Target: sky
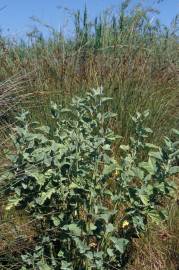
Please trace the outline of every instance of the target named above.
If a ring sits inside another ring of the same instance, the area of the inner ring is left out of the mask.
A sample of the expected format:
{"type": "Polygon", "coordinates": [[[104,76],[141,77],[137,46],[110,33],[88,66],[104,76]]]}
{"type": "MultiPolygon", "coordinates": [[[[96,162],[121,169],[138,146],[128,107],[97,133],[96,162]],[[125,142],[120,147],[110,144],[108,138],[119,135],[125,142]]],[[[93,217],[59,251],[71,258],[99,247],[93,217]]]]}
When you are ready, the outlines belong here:
{"type": "MultiPolygon", "coordinates": [[[[90,17],[94,17],[99,14],[105,9],[110,7],[117,8],[121,4],[122,0],[0,0],[0,27],[7,36],[16,37],[20,38],[24,36],[26,32],[30,32],[37,23],[34,22],[30,17],[34,16],[39,18],[43,22],[49,24],[57,30],[63,29],[70,35],[72,31],[70,23],[70,12],[76,11],[78,9],[83,9],[85,4],[87,5],[90,17]],[[64,8],[70,9],[68,11],[64,9],[64,8]]],[[[160,11],[160,15],[155,15],[160,17],[163,24],[169,25],[172,19],[179,11],[179,0],[160,0],[158,5],[153,3],[158,1],[156,0],[140,0],[144,5],[149,7],[151,6],[155,7],[160,11]]],[[[139,1],[135,0],[131,0],[133,6],[139,1]]],[[[47,28],[40,28],[45,33],[47,28]]]]}

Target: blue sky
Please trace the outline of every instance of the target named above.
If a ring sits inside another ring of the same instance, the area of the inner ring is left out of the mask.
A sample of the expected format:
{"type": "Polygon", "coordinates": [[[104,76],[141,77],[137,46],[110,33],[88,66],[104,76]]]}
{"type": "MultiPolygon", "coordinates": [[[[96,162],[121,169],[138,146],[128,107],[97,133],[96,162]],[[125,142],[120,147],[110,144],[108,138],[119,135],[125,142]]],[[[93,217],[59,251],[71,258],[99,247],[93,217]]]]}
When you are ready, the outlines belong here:
{"type": "MultiPolygon", "coordinates": [[[[25,33],[31,30],[36,25],[30,18],[31,16],[35,16],[52,26],[59,31],[60,28],[66,29],[70,35],[72,30],[70,27],[70,15],[62,9],[56,8],[60,6],[68,8],[73,11],[77,9],[83,9],[86,1],[90,16],[94,17],[100,13],[104,9],[112,6],[115,7],[119,6],[122,0],[55,0],[4,0],[0,0],[0,7],[6,7],[0,11],[0,26],[7,35],[14,36],[23,37],[25,33]]],[[[152,5],[158,0],[139,0],[147,6],[153,6],[160,10],[160,18],[163,23],[168,25],[171,21],[174,16],[179,12],[179,0],[164,0],[159,4],[152,5]]],[[[136,4],[136,3],[140,1],[132,0],[132,5],[136,4]]]]}

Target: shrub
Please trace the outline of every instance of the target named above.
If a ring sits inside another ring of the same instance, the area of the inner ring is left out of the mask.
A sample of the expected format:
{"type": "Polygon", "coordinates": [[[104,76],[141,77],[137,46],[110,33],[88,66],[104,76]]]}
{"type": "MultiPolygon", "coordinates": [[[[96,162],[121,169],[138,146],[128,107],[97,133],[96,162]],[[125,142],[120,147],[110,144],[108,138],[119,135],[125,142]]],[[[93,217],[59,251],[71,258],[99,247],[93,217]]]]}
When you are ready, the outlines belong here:
{"type": "MultiPolygon", "coordinates": [[[[8,155],[11,162],[8,172],[1,179],[8,179],[9,189],[9,201],[7,205],[7,210],[13,207],[25,209],[34,219],[38,233],[37,245],[34,251],[22,255],[23,266],[21,270],[30,269],[37,269],[41,270],[60,269],[111,269],[121,268],[124,264],[127,256],[127,252],[131,245],[131,240],[145,230],[149,218],[157,222],[166,217],[161,205],[163,198],[171,195],[174,188],[171,176],[179,172],[179,167],[174,165],[178,156],[178,143],[168,138],[164,138],[164,146],[160,147],[146,142],[147,137],[152,133],[151,129],[143,127],[143,123],[149,112],[138,113],[132,118],[134,125],[134,137],[130,138],[129,145],[120,145],[121,155],[118,162],[113,153],[113,146],[120,137],[114,134],[110,127],[111,122],[117,115],[106,110],[107,103],[112,98],[104,97],[102,88],[94,89],[83,98],[75,97],[67,110],[53,103],[51,105],[51,115],[54,124],[50,127],[28,122],[28,112],[23,112],[17,119],[19,123],[12,138],[14,145],[14,150],[8,155]]],[[[178,130],[173,130],[175,135],[179,135],[178,130]]]]}

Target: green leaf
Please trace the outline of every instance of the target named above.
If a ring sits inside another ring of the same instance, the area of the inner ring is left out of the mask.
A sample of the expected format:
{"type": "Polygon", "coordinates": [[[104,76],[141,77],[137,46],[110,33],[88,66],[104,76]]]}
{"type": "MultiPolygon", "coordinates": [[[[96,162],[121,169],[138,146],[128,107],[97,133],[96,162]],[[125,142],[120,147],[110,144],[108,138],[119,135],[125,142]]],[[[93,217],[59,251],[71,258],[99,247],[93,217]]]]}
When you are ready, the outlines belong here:
{"type": "Polygon", "coordinates": [[[152,221],[153,222],[157,224],[161,224],[160,223],[162,219],[161,215],[160,214],[157,210],[150,210],[152,211],[148,212],[148,215],[152,221]]]}
{"type": "Polygon", "coordinates": [[[15,175],[11,172],[7,172],[9,171],[6,172],[0,176],[0,180],[1,184],[3,180],[4,181],[11,180],[14,176],[15,175]]]}
{"type": "Polygon", "coordinates": [[[103,219],[107,224],[109,221],[109,219],[118,211],[109,211],[103,214],[98,215],[98,219],[103,219]]]}
{"type": "Polygon", "coordinates": [[[67,113],[72,112],[70,109],[66,108],[62,109],[59,111],[62,113],[67,113]]]}
{"type": "Polygon", "coordinates": [[[145,146],[149,148],[158,149],[159,149],[161,148],[155,145],[150,143],[146,143],[145,146]]]}
{"type": "Polygon", "coordinates": [[[51,270],[53,269],[49,266],[48,265],[48,264],[42,261],[41,260],[38,264],[39,270],[51,270]]]}
{"type": "Polygon", "coordinates": [[[112,223],[110,223],[106,225],[106,233],[110,233],[114,231],[115,229],[115,228],[112,223]]]}
{"type": "Polygon", "coordinates": [[[12,209],[12,208],[17,206],[22,199],[21,197],[16,195],[17,196],[11,197],[9,198],[8,203],[6,207],[7,212],[8,211],[12,209]]]}
{"type": "Polygon", "coordinates": [[[172,167],[171,167],[169,171],[170,175],[174,175],[179,173],[179,166],[174,166],[172,167]]]}
{"type": "Polygon", "coordinates": [[[68,230],[73,234],[71,235],[77,236],[81,236],[81,229],[77,224],[73,223],[72,224],[63,226],[62,228],[66,230],[68,230]]]}
{"type": "Polygon", "coordinates": [[[72,264],[64,260],[62,260],[61,263],[61,268],[59,269],[64,270],[73,270],[72,265],[72,264]]]}
{"type": "Polygon", "coordinates": [[[29,114],[29,112],[28,111],[24,111],[18,116],[16,116],[16,119],[20,122],[26,122],[27,117],[29,114]]]}
{"type": "Polygon", "coordinates": [[[49,134],[50,130],[51,129],[47,126],[43,126],[35,128],[39,131],[49,134]]]}
{"type": "Polygon", "coordinates": [[[109,175],[113,173],[116,169],[116,165],[114,164],[109,164],[111,165],[105,164],[104,166],[103,173],[104,177],[105,175],[109,175]]]}
{"type": "Polygon", "coordinates": [[[87,257],[86,253],[87,255],[87,251],[91,250],[90,249],[86,243],[85,241],[81,241],[79,237],[73,237],[74,242],[75,241],[77,249],[79,249],[80,254],[85,254],[87,257]]]}
{"type": "Polygon", "coordinates": [[[129,145],[120,145],[120,149],[122,149],[124,151],[129,151],[130,148],[129,145]]]}
{"type": "Polygon", "coordinates": [[[115,256],[114,255],[113,249],[109,248],[107,248],[107,254],[111,257],[115,256]]]}
{"type": "MultiPolygon", "coordinates": [[[[106,112],[104,115],[104,119],[108,119],[113,118],[118,116],[118,114],[109,112],[106,112]]],[[[121,136],[118,137],[121,138],[121,136]]]]}
{"type": "Polygon", "coordinates": [[[92,223],[90,223],[89,227],[91,231],[94,231],[98,228],[92,223]]]}
{"type": "Polygon", "coordinates": [[[38,185],[43,186],[45,183],[45,179],[46,181],[44,174],[37,172],[39,171],[34,171],[37,169],[33,170],[35,169],[31,170],[26,170],[25,172],[27,176],[30,176],[36,179],[38,185]]]}
{"type": "Polygon", "coordinates": [[[63,258],[64,256],[64,252],[60,250],[58,253],[58,257],[60,258],[63,258]]]}
{"type": "Polygon", "coordinates": [[[79,185],[75,184],[77,183],[72,182],[69,186],[69,189],[75,189],[80,188],[79,185]]]}
{"type": "Polygon", "coordinates": [[[156,170],[156,165],[154,160],[150,158],[149,157],[148,162],[143,162],[139,163],[139,167],[143,168],[144,169],[149,173],[152,175],[155,174],[156,170]]]}
{"type": "Polygon", "coordinates": [[[179,158],[179,149],[177,150],[169,156],[171,157],[169,158],[177,157],[178,156],[179,158]]]}
{"type": "Polygon", "coordinates": [[[148,117],[150,113],[149,110],[145,110],[143,113],[144,117],[147,118],[148,117]]]}
{"type": "Polygon", "coordinates": [[[52,102],[51,103],[51,113],[53,118],[58,119],[59,117],[59,109],[56,103],[52,102]]]}
{"type": "Polygon", "coordinates": [[[102,86],[95,89],[93,88],[91,91],[94,97],[95,96],[102,96],[103,94],[103,87],[102,86]]]}
{"type": "Polygon", "coordinates": [[[103,147],[103,150],[107,151],[111,150],[111,146],[109,144],[105,144],[103,147]]]}
{"type": "Polygon", "coordinates": [[[112,237],[110,238],[113,243],[114,243],[115,249],[121,253],[122,254],[124,253],[127,246],[129,242],[130,241],[124,238],[120,238],[112,237]]]}
{"type": "Polygon", "coordinates": [[[102,98],[101,99],[102,104],[103,103],[107,101],[111,101],[113,99],[109,97],[104,97],[102,98]]]}
{"type": "Polygon", "coordinates": [[[163,160],[162,155],[162,153],[160,152],[149,152],[149,156],[155,158],[156,159],[163,160]]]}
{"type": "Polygon", "coordinates": [[[144,176],[144,174],[143,170],[137,167],[133,168],[132,170],[134,174],[134,176],[135,176],[140,179],[143,180],[144,176]]]}
{"type": "Polygon", "coordinates": [[[144,217],[139,215],[135,215],[132,217],[132,221],[135,228],[138,233],[145,230],[144,217]]]}
{"type": "Polygon", "coordinates": [[[94,258],[93,252],[89,251],[85,254],[88,259],[92,261],[94,258]]]}
{"type": "Polygon", "coordinates": [[[59,226],[61,221],[58,217],[52,217],[53,224],[56,226],[59,226]]]}
{"type": "Polygon", "coordinates": [[[56,189],[55,188],[51,188],[46,192],[42,192],[39,197],[38,196],[37,203],[40,203],[38,204],[43,205],[46,200],[51,198],[52,194],[56,192],[56,189]]]}
{"type": "Polygon", "coordinates": [[[172,129],[172,131],[175,135],[179,135],[179,130],[175,129],[172,129]]]}
{"type": "Polygon", "coordinates": [[[163,182],[159,183],[157,181],[154,185],[155,191],[156,189],[160,191],[158,192],[163,192],[164,194],[165,190],[165,183],[163,182]]]}
{"type": "Polygon", "coordinates": [[[153,133],[152,129],[148,128],[143,129],[148,133],[153,133]]]}
{"type": "Polygon", "coordinates": [[[149,198],[147,194],[140,194],[139,192],[139,197],[144,205],[146,206],[149,205],[149,198]]]}

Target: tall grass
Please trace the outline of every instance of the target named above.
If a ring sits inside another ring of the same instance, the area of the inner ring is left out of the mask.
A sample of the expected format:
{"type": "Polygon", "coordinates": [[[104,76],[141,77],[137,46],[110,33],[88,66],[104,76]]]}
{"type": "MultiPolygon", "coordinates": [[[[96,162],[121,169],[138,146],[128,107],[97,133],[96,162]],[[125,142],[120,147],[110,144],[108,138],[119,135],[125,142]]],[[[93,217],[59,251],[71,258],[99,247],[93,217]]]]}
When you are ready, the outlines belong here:
{"type": "Polygon", "coordinates": [[[169,214],[168,222],[161,224],[155,225],[151,224],[147,233],[140,238],[134,241],[134,246],[135,250],[133,258],[131,261],[131,263],[127,269],[130,270],[139,270],[137,269],[146,270],[179,270],[179,243],[178,239],[179,235],[179,214],[178,201],[174,201],[166,204],[166,209],[169,214]]]}
{"type": "Polygon", "coordinates": [[[134,10],[130,10],[130,1],[124,1],[119,10],[115,11],[106,11],[93,20],[89,19],[87,8],[85,8],[83,15],[79,10],[73,15],[74,25],[74,37],[66,38],[62,33],[58,33],[53,30],[49,38],[45,39],[41,33],[36,30],[28,35],[28,42],[14,42],[1,38],[2,47],[1,52],[1,64],[0,79],[5,80],[16,73],[23,74],[31,74],[27,80],[25,88],[27,93],[33,93],[33,98],[27,98],[25,106],[29,107],[35,118],[41,121],[48,121],[46,114],[49,104],[49,100],[54,99],[60,102],[66,102],[68,98],[77,93],[80,93],[91,87],[96,87],[102,84],[107,92],[115,98],[112,105],[118,113],[118,123],[117,130],[127,138],[130,131],[130,113],[147,108],[151,109],[151,122],[155,131],[154,137],[159,141],[162,134],[172,126],[176,126],[178,119],[178,103],[177,99],[179,91],[178,86],[178,35],[178,18],[177,15],[170,27],[164,27],[158,20],[151,22],[151,16],[156,12],[152,9],[145,9],[137,5],[134,10]]]}
{"type": "MultiPolygon", "coordinates": [[[[30,93],[24,93],[24,82],[28,79],[27,76],[17,75],[17,74],[13,76],[8,78],[7,80],[0,82],[0,137],[1,141],[0,146],[0,160],[3,153],[4,147],[9,137],[9,133],[11,132],[14,122],[14,116],[17,112],[18,111],[20,106],[21,106],[21,102],[29,96],[30,96],[30,93]]],[[[1,169],[1,164],[0,167],[1,169]]]]}

